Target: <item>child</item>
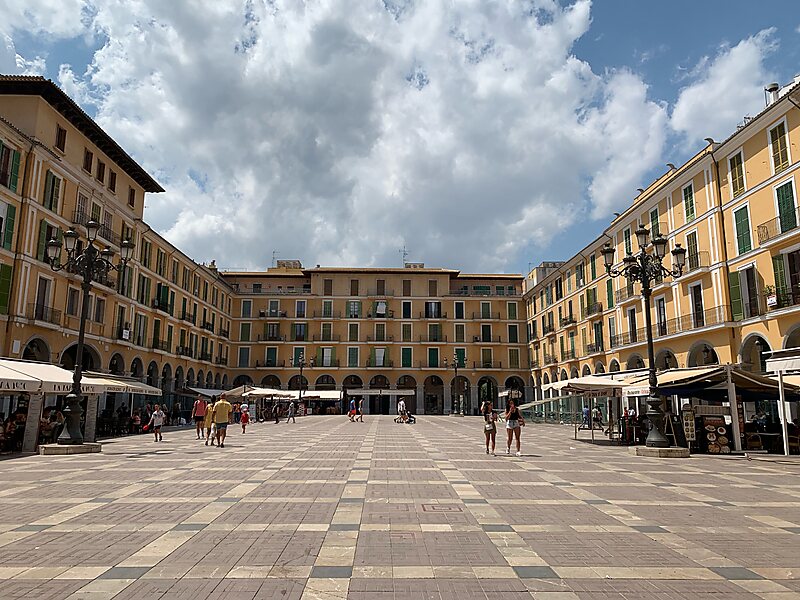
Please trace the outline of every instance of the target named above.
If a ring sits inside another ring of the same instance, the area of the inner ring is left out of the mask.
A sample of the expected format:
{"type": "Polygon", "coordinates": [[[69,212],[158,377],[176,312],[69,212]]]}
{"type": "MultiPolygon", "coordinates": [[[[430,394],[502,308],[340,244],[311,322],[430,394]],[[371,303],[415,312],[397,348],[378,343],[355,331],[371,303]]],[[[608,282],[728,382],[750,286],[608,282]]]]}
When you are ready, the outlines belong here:
{"type": "Polygon", "coordinates": [[[216,432],[212,433],[212,428],[214,427],[213,418],[213,404],[217,397],[213,397],[210,405],[208,406],[204,416],[204,421],[203,426],[206,430],[205,441],[205,446],[209,445],[209,440],[212,446],[214,445],[215,433],[216,432]]]}
{"type": "Polygon", "coordinates": [[[249,422],[249,410],[247,405],[243,405],[241,408],[240,421],[242,428],[242,433],[245,434],[246,427],[249,422]]]}
{"type": "Polygon", "coordinates": [[[161,428],[164,422],[165,414],[160,408],[159,404],[155,404],[153,413],[148,424],[151,427],[154,434],[154,442],[158,442],[162,441],[161,428]]]}

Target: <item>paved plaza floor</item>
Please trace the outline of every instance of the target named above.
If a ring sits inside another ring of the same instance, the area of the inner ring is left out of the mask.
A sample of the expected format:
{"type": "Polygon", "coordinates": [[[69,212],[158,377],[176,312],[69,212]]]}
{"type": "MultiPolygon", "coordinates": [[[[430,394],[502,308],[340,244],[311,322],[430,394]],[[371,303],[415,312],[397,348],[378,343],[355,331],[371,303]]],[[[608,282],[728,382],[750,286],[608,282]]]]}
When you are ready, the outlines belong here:
{"type": "Polygon", "coordinates": [[[531,424],[523,430],[523,457],[485,455],[481,419],[421,416],[416,426],[397,425],[388,417],[367,417],[363,425],[340,417],[300,417],[295,424],[252,424],[245,436],[233,425],[225,449],[205,447],[190,430],[168,432],[160,444],[147,435],[109,441],[100,455],[21,458],[0,463],[0,599],[233,599],[530,599],[800,599],[800,462],[781,458],[696,457],[674,460],[632,457],[623,449],[573,441],[570,427],[531,424]]]}

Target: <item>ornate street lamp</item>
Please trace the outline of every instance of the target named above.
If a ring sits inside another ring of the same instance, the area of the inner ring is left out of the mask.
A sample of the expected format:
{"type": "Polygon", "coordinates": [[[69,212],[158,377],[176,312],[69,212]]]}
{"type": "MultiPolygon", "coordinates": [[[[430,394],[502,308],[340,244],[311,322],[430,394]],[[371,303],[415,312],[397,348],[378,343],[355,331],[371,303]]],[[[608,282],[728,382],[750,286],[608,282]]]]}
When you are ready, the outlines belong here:
{"type": "Polygon", "coordinates": [[[313,358],[308,362],[305,361],[304,352],[300,351],[299,358],[295,366],[299,367],[299,380],[298,407],[302,399],[303,383],[303,370],[307,367],[312,368],[315,366],[315,362],[313,358]]]}
{"type": "MultiPolygon", "coordinates": [[[[453,402],[453,406],[451,414],[459,416],[464,416],[464,401],[460,392],[460,386],[458,378],[459,360],[458,353],[454,351],[453,360],[455,391],[456,398],[453,402]]],[[[444,365],[447,369],[447,360],[445,358],[444,365]]]]}
{"type": "Polygon", "coordinates": [[[81,414],[81,384],[85,327],[88,316],[89,296],[93,281],[105,278],[111,269],[124,273],[125,267],[132,257],[134,245],[130,240],[122,241],[120,248],[121,260],[116,266],[112,262],[115,252],[106,246],[102,251],[95,246],[100,224],[91,219],[86,225],[88,244],[82,252],[78,253],[77,246],[79,235],[73,228],[63,234],[67,258],[65,263],[60,262],[62,243],[54,238],[48,241],[46,247],[47,259],[53,271],[65,269],[82,277],[82,298],[75,366],[71,393],[66,398],[66,406],[63,412],[65,419],[64,427],[57,440],[58,444],[69,445],[78,445],[83,443],[83,435],[80,428],[81,414]]]}
{"type": "Polygon", "coordinates": [[[625,276],[631,284],[637,282],[641,284],[645,308],[646,337],[649,367],[649,391],[647,416],[651,425],[646,441],[647,447],[669,447],[670,443],[662,431],[664,411],[662,405],[664,401],[657,395],[657,380],[654,353],[650,306],[651,282],[665,276],[680,277],[686,261],[686,250],[677,243],[671,253],[673,257],[673,266],[671,270],[663,266],[662,261],[666,254],[668,240],[660,234],[654,237],[649,245],[649,230],[641,223],[635,233],[639,247],[637,254],[627,254],[623,259],[621,269],[613,269],[615,251],[608,242],[601,251],[607,274],[612,277],[625,276]],[[647,252],[650,248],[654,249],[652,253],[647,252]]]}

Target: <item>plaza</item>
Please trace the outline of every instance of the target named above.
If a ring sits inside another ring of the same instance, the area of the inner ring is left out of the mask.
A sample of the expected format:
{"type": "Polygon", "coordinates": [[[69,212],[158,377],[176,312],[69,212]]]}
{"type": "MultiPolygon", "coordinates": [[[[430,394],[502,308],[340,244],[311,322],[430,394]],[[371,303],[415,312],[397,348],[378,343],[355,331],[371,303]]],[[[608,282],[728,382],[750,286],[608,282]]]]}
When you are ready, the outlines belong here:
{"type": "Polygon", "coordinates": [[[144,435],[107,440],[102,454],[68,457],[32,456],[1,462],[0,539],[0,594],[5,599],[266,599],[536,598],[550,600],[711,598],[780,600],[800,597],[800,464],[793,458],[696,457],[675,461],[633,457],[623,448],[573,440],[570,426],[530,424],[522,430],[522,458],[504,456],[504,443],[498,436],[498,456],[485,455],[481,419],[427,416],[412,426],[394,424],[390,416],[368,416],[365,423],[352,423],[342,416],[300,417],[296,424],[255,423],[245,435],[233,424],[224,449],[206,447],[189,428],[166,431],[161,444],[144,435]]]}

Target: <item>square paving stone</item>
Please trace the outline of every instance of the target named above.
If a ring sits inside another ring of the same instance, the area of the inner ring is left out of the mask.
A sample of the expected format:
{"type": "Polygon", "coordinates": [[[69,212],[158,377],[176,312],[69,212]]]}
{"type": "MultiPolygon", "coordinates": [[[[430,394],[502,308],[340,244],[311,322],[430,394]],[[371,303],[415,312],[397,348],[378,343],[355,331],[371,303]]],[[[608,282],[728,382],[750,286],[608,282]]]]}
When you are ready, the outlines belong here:
{"type": "Polygon", "coordinates": [[[466,504],[488,504],[488,501],[486,499],[478,498],[464,498],[462,501],[466,504]]]}
{"type": "Polygon", "coordinates": [[[150,570],[150,567],[113,567],[100,575],[98,579],[138,579],[150,570]]]}
{"type": "Polygon", "coordinates": [[[314,566],[310,575],[310,578],[352,578],[352,566],[314,566]]]}
{"type": "Polygon", "coordinates": [[[787,527],[783,529],[791,533],[800,534],[800,527],[787,527]]]}
{"type": "Polygon", "coordinates": [[[99,498],[94,498],[87,501],[90,503],[109,503],[114,501],[116,499],[112,498],[107,498],[97,497],[99,498]]]}
{"type": "Polygon", "coordinates": [[[497,524],[486,524],[482,525],[482,529],[487,532],[512,532],[514,531],[513,527],[509,525],[497,524]]]}
{"type": "Polygon", "coordinates": [[[547,566],[518,566],[513,568],[519,578],[554,579],[559,579],[559,577],[553,570],[553,569],[547,566]]]}
{"type": "Polygon", "coordinates": [[[641,526],[632,526],[633,529],[642,533],[667,533],[669,532],[660,526],[639,525],[641,526]]]}
{"type": "Polygon", "coordinates": [[[584,502],[591,505],[604,504],[609,504],[611,503],[607,500],[601,499],[587,499],[589,500],[584,500],[584,502]]]}
{"type": "Polygon", "coordinates": [[[26,532],[39,532],[47,529],[51,526],[47,525],[24,525],[13,529],[13,531],[26,532]]]}
{"type": "Polygon", "coordinates": [[[206,525],[199,523],[182,523],[174,526],[172,529],[174,531],[199,531],[205,529],[206,525]]]}
{"type": "Polygon", "coordinates": [[[359,531],[359,524],[331,524],[329,527],[329,531],[359,531]]]}
{"type": "Polygon", "coordinates": [[[339,502],[342,503],[363,503],[366,499],[362,497],[349,497],[347,498],[340,498],[339,502]]]}
{"type": "Polygon", "coordinates": [[[228,502],[232,503],[239,502],[240,498],[230,497],[220,497],[213,501],[216,502],[228,502]]]}
{"type": "Polygon", "coordinates": [[[765,578],[750,570],[743,567],[710,567],[710,570],[729,580],[760,580],[765,578]]]}

